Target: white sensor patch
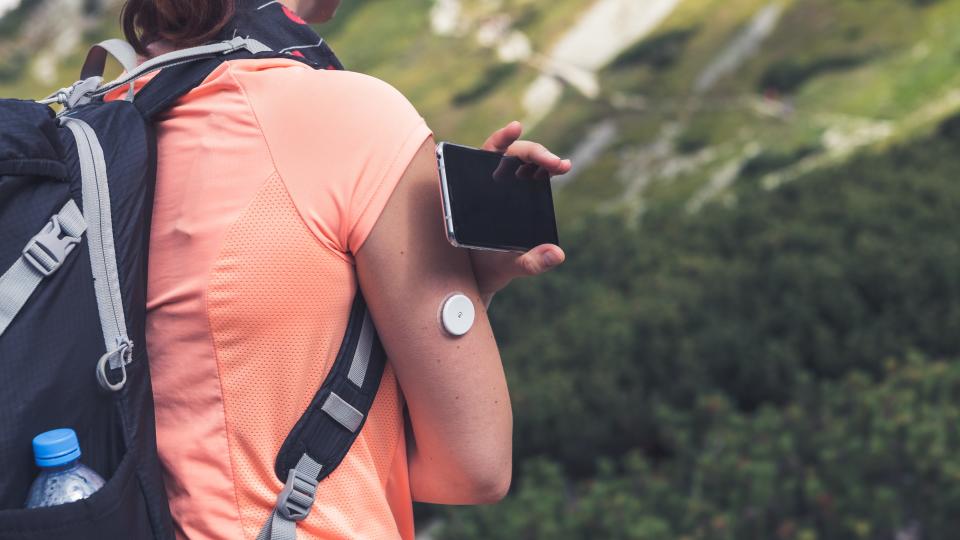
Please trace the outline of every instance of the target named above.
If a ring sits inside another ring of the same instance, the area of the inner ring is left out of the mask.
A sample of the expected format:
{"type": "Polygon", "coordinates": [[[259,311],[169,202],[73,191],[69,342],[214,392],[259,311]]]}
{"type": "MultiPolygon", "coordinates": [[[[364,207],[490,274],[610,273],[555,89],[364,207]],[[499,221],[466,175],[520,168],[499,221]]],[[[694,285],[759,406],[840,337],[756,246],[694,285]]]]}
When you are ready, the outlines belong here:
{"type": "Polygon", "coordinates": [[[454,336],[464,336],[472,327],[475,320],[475,308],[473,302],[465,295],[458,293],[450,296],[444,301],[441,310],[441,321],[444,329],[450,334],[454,336]]]}

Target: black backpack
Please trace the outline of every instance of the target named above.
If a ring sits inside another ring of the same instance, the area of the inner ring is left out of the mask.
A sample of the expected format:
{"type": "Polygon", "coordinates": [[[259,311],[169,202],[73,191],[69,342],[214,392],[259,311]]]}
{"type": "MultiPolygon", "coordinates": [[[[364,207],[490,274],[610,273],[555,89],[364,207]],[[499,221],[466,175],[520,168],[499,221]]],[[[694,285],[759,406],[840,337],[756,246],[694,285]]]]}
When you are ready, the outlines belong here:
{"type": "MultiPolygon", "coordinates": [[[[275,56],[282,55],[256,39],[236,37],[209,45],[162,55],[136,68],[134,51],[124,42],[112,39],[93,48],[84,66],[81,81],[43,101],[0,100],[0,373],[0,540],[63,538],[144,540],[173,538],[173,529],[157,456],[152,393],[144,338],[147,258],[156,165],[153,119],[208,76],[224,60],[275,56]],[[64,426],[76,430],[83,454],[81,461],[104,477],[106,485],[86,500],[54,507],[23,510],[27,490],[39,471],[33,464],[31,441],[36,434],[64,426]],[[108,51],[124,64],[129,75],[103,86],[102,74],[108,51]],[[134,96],[131,80],[164,68],[134,96]],[[131,85],[125,99],[103,102],[103,94],[131,85]],[[58,115],[47,105],[57,102],[64,107],[58,115]]],[[[358,293],[336,362],[310,405],[284,443],[275,463],[276,476],[285,484],[275,510],[258,538],[294,540],[297,522],[309,514],[317,484],[337,467],[358,435],[378,389],[386,358],[362,298],[358,293]]]]}

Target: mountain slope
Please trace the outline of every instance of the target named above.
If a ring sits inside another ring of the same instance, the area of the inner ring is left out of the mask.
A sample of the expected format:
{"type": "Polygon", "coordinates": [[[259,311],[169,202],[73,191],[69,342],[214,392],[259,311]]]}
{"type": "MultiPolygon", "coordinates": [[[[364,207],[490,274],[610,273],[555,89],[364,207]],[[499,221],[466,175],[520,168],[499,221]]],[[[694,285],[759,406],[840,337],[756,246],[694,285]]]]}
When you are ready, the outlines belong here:
{"type": "MultiPolygon", "coordinates": [[[[538,119],[534,135],[560,151],[581,157],[558,200],[562,215],[573,218],[592,211],[623,211],[639,217],[652,205],[694,212],[714,200],[730,201],[740,172],[764,169],[766,187],[773,188],[806,171],[845,159],[860,148],[913,136],[960,106],[955,56],[960,48],[960,2],[913,0],[661,0],[639,4],[609,0],[595,2],[515,0],[464,2],[453,0],[393,0],[389,2],[345,2],[336,21],[320,29],[351,69],[371,73],[399,87],[423,113],[440,138],[479,144],[488,132],[512,119],[538,119]],[[634,44],[610,63],[611,42],[607,35],[649,38],[634,44]],[[613,23],[620,14],[628,23],[613,23]],[[559,91],[556,107],[548,106],[559,91]]],[[[0,49],[9,60],[0,71],[0,93],[35,98],[69,82],[81,60],[85,42],[117,33],[117,3],[76,0],[28,0],[2,20],[29,17],[16,31],[0,32],[0,49]],[[20,46],[10,46],[14,34],[20,46]],[[69,16],[49,17],[55,11],[69,16]]]]}

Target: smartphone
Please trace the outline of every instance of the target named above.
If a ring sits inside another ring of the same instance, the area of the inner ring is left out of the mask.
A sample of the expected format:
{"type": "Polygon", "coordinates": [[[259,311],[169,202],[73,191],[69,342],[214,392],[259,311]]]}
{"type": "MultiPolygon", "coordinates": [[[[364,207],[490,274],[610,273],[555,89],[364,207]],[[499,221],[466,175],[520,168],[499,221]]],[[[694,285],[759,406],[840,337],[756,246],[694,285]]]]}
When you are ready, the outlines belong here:
{"type": "Polygon", "coordinates": [[[474,249],[524,252],[541,244],[559,244],[550,180],[539,180],[529,177],[521,167],[526,163],[515,157],[441,141],[437,148],[445,228],[448,240],[455,246],[474,249]]]}

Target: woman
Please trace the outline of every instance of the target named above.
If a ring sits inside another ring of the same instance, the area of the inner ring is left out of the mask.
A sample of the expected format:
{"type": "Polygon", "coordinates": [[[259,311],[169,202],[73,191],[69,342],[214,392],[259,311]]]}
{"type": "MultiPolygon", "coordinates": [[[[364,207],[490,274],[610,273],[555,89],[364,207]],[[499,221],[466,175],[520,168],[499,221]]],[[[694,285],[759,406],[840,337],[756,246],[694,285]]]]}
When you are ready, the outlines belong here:
{"type": "MultiPolygon", "coordinates": [[[[313,69],[292,58],[236,60],[223,64],[158,123],[158,177],[152,230],[148,293],[148,340],[155,396],[159,450],[178,535],[184,538],[254,538],[270,514],[282,486],[272,469],[280,445],[315,393],[335,357],[357,287],[365,297],[389,359],[380,390],[361,433],[339,468],[321,483],[310,517],[298,525],[299,538],[413,538],[412,500],[444,504],[494,503],[505,495],[511,478],[511,408],[500,357],[483,305],[515,277],[538,274],[564,261],[558,246],[541,246],[521,256],[473,252],[452,248],[443,236],[432,132],[407,100],[387,84],[361,74],[313,69]],[[454,291],[466,292],[479,306],[475,328],[461,339],[448,338],[436,320],[441,300],[454,291]]],[[[208,41],[225,31],[236,8],[252,15],[274,3],[296,23],[328,21],[339,3],[335,0],[287,0],[259,5],[229,0],[129,0],[123,16],[128,38],[145,57],[208,41]]],[[[519,141],[521,125],[513,123],[491,135],[484,147],[520,156],[551,174],[565,173],[571,165],[535,143],[519,141]]]]}

